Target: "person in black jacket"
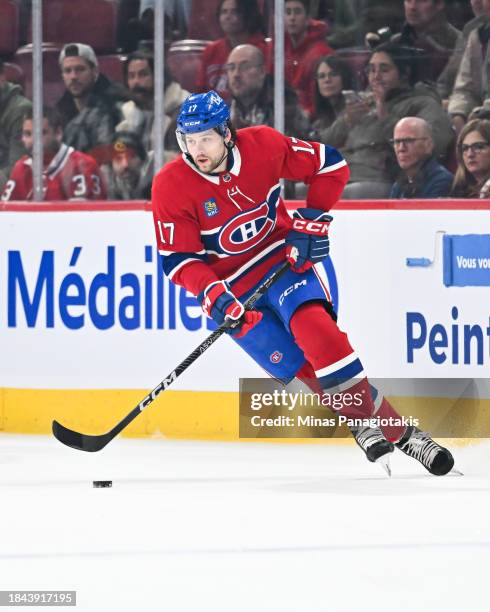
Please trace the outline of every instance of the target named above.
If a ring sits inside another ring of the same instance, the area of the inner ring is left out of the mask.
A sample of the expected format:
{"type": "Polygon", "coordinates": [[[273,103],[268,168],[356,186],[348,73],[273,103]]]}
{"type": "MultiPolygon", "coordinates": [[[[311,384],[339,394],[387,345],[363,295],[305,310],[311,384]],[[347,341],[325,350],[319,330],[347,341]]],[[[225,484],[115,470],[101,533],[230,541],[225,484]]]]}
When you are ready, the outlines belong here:
{"type": "Polygon", "coordinates": [[[80,151],[86,152],[100,160],[115,131],[115,126],[122,120],[121,104],[130,98],[122,86],[111,82],[108,78],[99,73],[98,62],[94,51],[90,46],[79,43],[72,43],[64,46],[60,54],[59,62],[66,91],[56,105],[63,119],[65,143],[80,151]]]}

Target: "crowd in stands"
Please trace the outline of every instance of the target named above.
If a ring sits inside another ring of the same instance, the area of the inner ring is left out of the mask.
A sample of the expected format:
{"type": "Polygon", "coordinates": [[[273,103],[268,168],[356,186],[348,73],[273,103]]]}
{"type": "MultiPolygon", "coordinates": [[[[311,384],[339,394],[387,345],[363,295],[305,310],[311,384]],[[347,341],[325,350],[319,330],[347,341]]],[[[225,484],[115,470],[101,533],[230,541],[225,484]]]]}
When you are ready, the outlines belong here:
{"type": "MultiPolygon", "coordinates": [[[[490,0],[284,0],[285,99],[285,133],[298,138],[323,142],[339,149],[349,163],[351,174],[342,199],[489,198],[490,190],[490,0]]],[[[155,0],[87,0],[69,24],[64,10],[73,0],[45,0],[43,33],[44,101],[43,135],[45,199],[69,200],[100,199],[149,199],[154,168],[153,148],[157,138],[163,143],[165,164],[181,153],[174,133],[179,107],[190,93],[214,89],[229,103],[235,128],[274,123],[274,0],[167,0],[165,4],[165,84],[163,133],[155,132],[153,39],[155,0]],[[92,22],[83,24],[84,13],[92,22]]],[[[32,60],[30,0],[0,0],[0,23],[7,23],[8,36],[0,36],[0,194],[3,201],[32,199],[32,60]]]]}

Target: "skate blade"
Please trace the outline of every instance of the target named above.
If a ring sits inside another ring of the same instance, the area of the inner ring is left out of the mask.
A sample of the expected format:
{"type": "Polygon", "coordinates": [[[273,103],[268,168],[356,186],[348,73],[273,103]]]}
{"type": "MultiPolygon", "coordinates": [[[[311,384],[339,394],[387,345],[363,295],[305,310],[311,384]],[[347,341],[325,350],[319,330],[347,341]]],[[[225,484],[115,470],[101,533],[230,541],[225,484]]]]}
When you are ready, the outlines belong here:
{"type": "Polygon", "coordinates": [[[387,475],[391,478],[392,475],[390,463],[389,454],[386,454],[381,457],[374,462],[379,465],[385,471],[387,475]]]}
{"type": "Polygon", "coordinates": [[[459,470],[455,468],[454,468],[448,473],[453,474],[459,476],[464,476],[464,474],[459,470]]]}

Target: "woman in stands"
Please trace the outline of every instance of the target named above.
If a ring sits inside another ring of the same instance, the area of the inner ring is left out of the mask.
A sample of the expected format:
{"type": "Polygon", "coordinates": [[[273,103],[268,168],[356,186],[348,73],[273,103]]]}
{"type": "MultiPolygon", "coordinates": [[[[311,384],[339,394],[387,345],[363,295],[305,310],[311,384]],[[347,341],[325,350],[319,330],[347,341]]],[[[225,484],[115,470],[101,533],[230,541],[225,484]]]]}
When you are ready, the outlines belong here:
{"type": "Polygon", "coordinates": [[[372,104],[369,97],[347,102],[345,110],[325,132],[324,142],[340,150],[348,162],[350,170],[350,180],[343,193],[343,199],[365,199],[388,198],[398,170],[390,142],[396,122],[407,116],[422,118],[432,126],[434,136],[435,152],[437,156],[444,156],[453,138],[453,131],[447,114],[442,107],[437,91],[429,84],[417,82],[417,50],[390,43],[385,43],[373,49],[365,70],[369,86],[365,93],[371,92],[372,104]]]}
{"type": "Polygon", "coordinates": [[[331,126],[336,119],[345,110],[346,99],[343,93],[345,90],[347,98],[354,85],[353,72],[347,62],[334,55],[320,57],[315,72],[314,97],[314,113],[312,117],[312,127],[311,140],[317,140],[323,143],[322,132],[331,126]]]}
{"type": "Polygon", "coordinates": [[[455,176],[451,196],[462,198],[490,198],[490,121],[475,119],[466,124],[459,134],[456,150],[458,166],[455,176]]]}
{"type": "Polygon", "coordinates": [[[265,39],[263,20],[257,4],[257,0],[220,0],[217,11],[217,18],[224,37],[209,43],[202,54],[202,62],[195,91],[202,92],[213,89],[228,101],[231,97],[227,87],[227,78],[225,68],[228,56],[232,49],[241,44],[251,44],[260,48],[268,61],[269,54],[269,46],[265,39]]]}

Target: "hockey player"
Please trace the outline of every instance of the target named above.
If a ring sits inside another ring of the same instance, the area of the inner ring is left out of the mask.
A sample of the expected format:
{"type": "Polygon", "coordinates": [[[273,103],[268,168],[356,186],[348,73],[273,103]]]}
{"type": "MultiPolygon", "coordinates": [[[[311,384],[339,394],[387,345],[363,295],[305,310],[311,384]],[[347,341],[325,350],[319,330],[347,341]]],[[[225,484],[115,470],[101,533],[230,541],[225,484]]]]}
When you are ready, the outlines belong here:
{"type": "MultiPolygon", "coordinates": [[[[45,107],[43,115],[43,157],[44,161],[43,182],[45,200],[95,200],[106,199],[106,190],[102,179],[100,170],[95,160],[88,155],[75,150],[62,142],[63,135],[60,116],[56,110],[45,107]]],[[[33,142],[33,121],[32,112],[24,117],[22,132],[22,141],[27,153],[17,161],[5,186],[1,197],[2,201],[23,200],[32,200],[33,196],[32,156],[33,142]]]]}
{"type": "MultiPolygon", "coordinates": [[[[205,313],[220,324],[229,319],[240,322],[232,334],[235,341],[271,376],[286,383],[296,377],[325,392],[340,388],[362,394],[362,406],[344,406],[338,411],[347,418],[388,417],[400,418],[388,402],[368,383],[360,360],[351,346],[346,334],[338,328],[328,292],[313,266],[327,257],[329,250],[328,228],[333,218],[327,213],[340,197],[349,175],[347,164],[338,151],[326,145],[285,136],[271,128],[263,126],[246,128],[236,132],[229,119],[229,109],[219,95],[212,92],[192,95],[183,103],[177,122],[177,137],[184,155],[165,166],[155,177],[151,194],[158,248],[163,257],[164,270],[170,279],[197,296],[205,313]],[[309,186],[306,205],[289,216],[280,195],[280,178],[306,182],[309,186]],[[254,311],[244,311],[243,303],[261,281],[287,257],[292,266],[257,303],[254,311]]],[[[362,427],[351,428],[355,438],[371,462],[386,457],[396,446],[408,455],[417,459],[434,475],[446,474],[454,467],[451,453],[436,443],[425,433],[413,427],[395,426],[382,429],[362,427]]]]}

